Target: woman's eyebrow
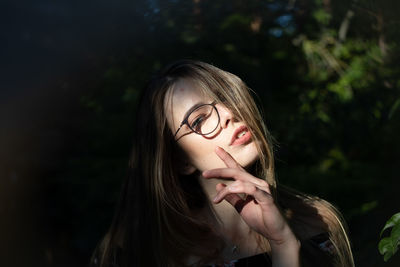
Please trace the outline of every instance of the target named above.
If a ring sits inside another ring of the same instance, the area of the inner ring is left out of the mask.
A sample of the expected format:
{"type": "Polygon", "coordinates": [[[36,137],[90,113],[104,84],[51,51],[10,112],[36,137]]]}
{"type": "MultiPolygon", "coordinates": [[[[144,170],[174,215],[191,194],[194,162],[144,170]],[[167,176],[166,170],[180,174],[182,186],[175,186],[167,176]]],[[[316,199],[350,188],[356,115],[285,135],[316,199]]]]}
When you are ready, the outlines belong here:
{"type": "Polygon", "coordinates": [[[198,102],[192,106],[188,109],[184,115],[182,123],[188,116],[189,116],[191,112],[192,112],[197,108],[202,105],[207,104],[204,102],[198,102]]]}

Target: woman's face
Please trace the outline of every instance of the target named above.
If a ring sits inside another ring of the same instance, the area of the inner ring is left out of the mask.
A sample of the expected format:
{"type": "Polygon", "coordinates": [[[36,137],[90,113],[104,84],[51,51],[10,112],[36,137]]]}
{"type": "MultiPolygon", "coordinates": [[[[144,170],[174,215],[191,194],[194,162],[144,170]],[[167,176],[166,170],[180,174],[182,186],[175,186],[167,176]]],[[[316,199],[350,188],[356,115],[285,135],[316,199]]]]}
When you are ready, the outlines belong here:
{"type": "MultiPolygon", "coordinates": [[[[226,167],[222,160],[215,154],[215,147],[220,146],[233,156],[239,164],[245,167],[254,162],[258,156],[258,152],[250,132],[243,121],[239,121],[234,117],[232,112],[219,102],[214,105],[218,111],[220,118],[219,126],[214,132],[206,136],[200,135],[194,132],[186,125],[182,126],[175,138],[177,143],[187,155],[189,159],[182,159],[188,163],[196,169],[200,171],[216,168],[222,168],[226,167]]],[[[172,132],[175,133],[181,124],[187,113],[194,105],[201,103],[208,104],[212,103],[212,99],[206,96],[192,83],[188,80],[182,79],[177,82],[175,87],[169,91],[165,100],[165,106],[168,124],[172,132]]],[[[218,121],[215,115],[208,120],[215,119],[215,125],[218,121]]]]}

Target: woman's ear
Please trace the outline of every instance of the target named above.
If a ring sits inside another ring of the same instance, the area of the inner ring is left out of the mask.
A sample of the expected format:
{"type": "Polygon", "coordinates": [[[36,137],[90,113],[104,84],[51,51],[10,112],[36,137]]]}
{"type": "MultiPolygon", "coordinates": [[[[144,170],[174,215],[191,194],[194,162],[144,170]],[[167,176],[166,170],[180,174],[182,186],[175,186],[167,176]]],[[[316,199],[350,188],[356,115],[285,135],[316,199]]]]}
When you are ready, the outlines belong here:
{"type": "Polygon", "coordinates": [[[196,170],[196,167],[189,161],[189,157],[186,154],[181,148],[177,146],[177,147],[174,148],[173,158],[174,166],[175,164],[175,169],[179,174],[184,175],[189,175],[193,174],[196,170]]]}
{"type": "Polygon", "coordinates": [[[181,163],[179,167],[178,165],[178,170],[180,174],[185,175],[189,175],[193,174],[196,170],[195,166],[194,166],[190,163],[186,161],[186,162],[181,163]]]}

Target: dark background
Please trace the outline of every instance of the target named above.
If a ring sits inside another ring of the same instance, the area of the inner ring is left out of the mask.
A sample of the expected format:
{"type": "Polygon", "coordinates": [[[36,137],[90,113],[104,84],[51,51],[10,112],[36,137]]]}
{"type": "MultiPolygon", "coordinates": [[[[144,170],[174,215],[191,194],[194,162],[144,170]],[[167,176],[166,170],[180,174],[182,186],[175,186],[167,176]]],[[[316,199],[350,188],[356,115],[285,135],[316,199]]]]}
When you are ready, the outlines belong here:
{"type": "Polygon", "coordinates": [[[262,0],[152,0],[44,1],[7,1],[0,3],[2,40],[0,84],[0,266],[86,266],[93,250],[110,223],[121,180],[125,175],[131,145],[132,123],[137,96],[152,73],[173,60],[185,58],[198,59],[211,63],[240,76],[258,95],[268,126],[276,140],[277,181],[308,193],[317,195],[335,204],[342,212],[348,222],[357,266],[399,266],[399,253],[385,264],[378,251],[379,234],[386,221],[399,210],[400,108],[400,46],[400,3],[394,0],[278,0],[274,1],[262,0]]]}

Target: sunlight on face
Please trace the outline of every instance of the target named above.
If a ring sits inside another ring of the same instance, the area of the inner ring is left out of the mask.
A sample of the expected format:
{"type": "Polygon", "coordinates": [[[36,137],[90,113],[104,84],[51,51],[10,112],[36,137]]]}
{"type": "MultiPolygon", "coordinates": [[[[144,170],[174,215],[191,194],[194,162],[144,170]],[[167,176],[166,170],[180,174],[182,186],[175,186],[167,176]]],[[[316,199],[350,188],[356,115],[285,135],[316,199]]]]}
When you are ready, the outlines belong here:
{"type": "MultiPolygon", "coordinates": [[[[216,103],[215,106],[218,111],[220,119],[219,125],[215,131],[210,135],[204,136],[197,134],[190,129],[187,125],[183,125],[176,136],[176,141],[188,157],[188,163],[192,164],[197,170],[202,171],[215,168],[223,168],[227,166],[222,161],[215,153],[215,149],[218,145],[223,148],[236,159],[239,164],[246,167],[257,159],[258,155],[258,151],[249,131],[244,122],[238,121],[230,110],[220,103],[216,103]]],[[[194,83],[186,79],[181,79],[176,83],[174,88],[170,90],[165,99],[165,107],[168,124],[173,134],[177,131],[188,112],[193,106],[201,104],[209,104],[213,102],[211,98],[204,95],[200,89],[198,89],[194,83]]],[[[211,119],[218,119],[214,115],[211,119]]]]}

